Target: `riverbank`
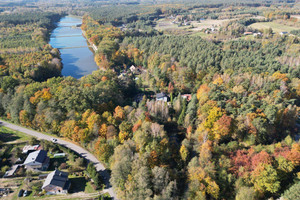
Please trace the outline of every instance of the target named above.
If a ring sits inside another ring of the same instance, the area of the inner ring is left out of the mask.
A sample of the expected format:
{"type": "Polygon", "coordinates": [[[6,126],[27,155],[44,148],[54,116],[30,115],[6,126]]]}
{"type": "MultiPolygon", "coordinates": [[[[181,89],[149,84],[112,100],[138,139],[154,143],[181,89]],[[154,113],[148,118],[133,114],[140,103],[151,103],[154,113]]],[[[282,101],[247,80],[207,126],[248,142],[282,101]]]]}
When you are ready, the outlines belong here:
{"type": "Polygon", "coordinates": [[[97,46],[91,42],[89,40],[86,36],[86,32],[83,30],[82,29],[82,34],[86,39],[90,46],[90,48],[91,46],[95,53],[99,50],[98,49],[97,46]]]}

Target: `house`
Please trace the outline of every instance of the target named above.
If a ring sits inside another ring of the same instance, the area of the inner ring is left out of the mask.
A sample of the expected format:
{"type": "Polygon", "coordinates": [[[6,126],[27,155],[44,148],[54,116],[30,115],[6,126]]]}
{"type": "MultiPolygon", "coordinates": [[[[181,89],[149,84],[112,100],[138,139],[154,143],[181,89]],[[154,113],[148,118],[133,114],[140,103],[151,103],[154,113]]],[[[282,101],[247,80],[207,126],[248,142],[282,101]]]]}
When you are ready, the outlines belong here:
{"type": "Polygon", "coordinates": [[[129,68],[132,73],[135,73],[136,71],[136,67],[133,65],[129,68]]]}
{"type": "Polygon", "coordinates": [[[252,32],[244,32],[244,35],[252,35],[254,33],[252,32]]]}
{"type": "Polygon", "coordinates": [[[188,101],[190,101],[192,99],[192,95],[190,94],[184,94],[180,96],[188,101]]]}
{"type": "Polygon", "coordinates": [[[253,36],[256,37],[262,36],[262,33],[260,32],[256,32],[258,33],[254,33],[253,36]]]}
{"type": "Polygon", "coordinates": [[[43,150],[40,150],[33,152],[28,155],[24,163],[26,169],[37,170],[46,170],[49,166],[49,157],[47,156],[47,152],[43,150]]]}
{"type": "Polygon", "coordinates": [[[161,93],[156,94],[156,101],[162,101],[167,102],[168,100],[168,96],[164,93],[163,92],[161,93]]]}
{"type": "Polygon", "coordinates": [[[286,35],[289,33],[287,32],[280,32],[280,34],[281,36],[286,35]]]}
{"type": "Polygon", "coordinates": [[[50,173],[49,173],[42,187],[42,190],[46,191],[47,194],[67,194],[70,187],[70,182],[68,178],[68,173],[62,171],[56,170],[50,173]]]}
{"type": "Polygon", "coordinates": [[[33,151],[40,150],[40,145],[25,145],[23,148],[22,153],[25,154],[29,153],[33,151]]]}

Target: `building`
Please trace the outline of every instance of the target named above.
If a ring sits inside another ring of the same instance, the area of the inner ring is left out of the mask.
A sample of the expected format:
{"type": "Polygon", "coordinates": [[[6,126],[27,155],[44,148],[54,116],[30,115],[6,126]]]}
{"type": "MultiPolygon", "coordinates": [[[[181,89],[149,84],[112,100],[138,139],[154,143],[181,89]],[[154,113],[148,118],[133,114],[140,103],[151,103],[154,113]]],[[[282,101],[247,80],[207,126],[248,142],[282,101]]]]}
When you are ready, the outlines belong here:
{"type": "Polygon", "coordinates": [[[156,101],[161,101],[168,102],[168,96],[164,93],[163,92],[161,93],[156,94],[156,101]]]}
{"type": "Polygon", "coordinates": [[[287,32],[280,32],[280,34],[281,36],[286,35],[289,33],[287,32]]]}
{"type": "Polygon", "coordinates": [[[25,154],[29,153],[33,151],[40,150],[40,148],[41,150],[40,145],[25,145],[23,148],[22,153],[25,154]]]}
{"type": "Polygon", "coordinates": [[[188,101],[190,101],[192,99],[192,95],[190,94],[184,94],[180,96],[188,101]]]}
{"type": "Polygon", "coordinates": [[[49,166],[49,157],[47,156],[47,152],[43,150],[40,150],[33,152],[28,155],[24,163],[26,169],[32,170],[36,170],[38,171],[43,170],[47,170],[47,169],[49,166]]]}
{"type": "Polygon", "coordinates": [[[50,173],[49,173],[42,187],[42,190],[46,191],[46,194],[67,194],[71,184],[68,178],[68,174],[69,173],[57,170],[56,170],[50,173]]]}
{"type": "Polygon", "coordinates": [[[252,32],[244,32],[244,35],[252,35],[254,33],[252,32]]]}

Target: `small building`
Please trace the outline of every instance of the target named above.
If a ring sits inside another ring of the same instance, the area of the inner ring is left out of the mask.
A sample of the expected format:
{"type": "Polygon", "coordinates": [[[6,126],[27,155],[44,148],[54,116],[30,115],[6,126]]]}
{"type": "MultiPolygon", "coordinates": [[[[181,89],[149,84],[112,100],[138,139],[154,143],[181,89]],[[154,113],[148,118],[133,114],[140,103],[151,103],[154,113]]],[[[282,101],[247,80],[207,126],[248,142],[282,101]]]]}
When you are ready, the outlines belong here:
{"type": "Polygon", "coordinates": [[[66,156],[66,154],[64,153],[57,153],[52,156],[55,158],[62,158],[66,156]]]}
{"type": "Polygon", "coordinates": [[[190,94],[184,94],[180,96],[188,101],[190,101],[192,99],[192,95],[190,94]]]}
{"type": "Polygon", "coordinates": [[[289,33],[287,32],[280,32],[280,34],[281,36],[286,35],[289,33]]]}
{"type": "Polygon", "coordinates": [[[24,163],[26,169],[40,171],[47,170],[47,169],[49,166],[49,157],[47,156],[47,152],[43,150],[39,150],[34,152],[33,152],[28,155],[24,163]]]}
{"type": "Polygon", "coordinates": [[[25,154],[29,153],[33,151],[40,150],[40,145],[25,145],[23,148],[22,153],[25,154]]]}
{"type": "Polygon", "coordinates": [[[135,73],[136,71],[136,67],[133,65],[129,68],[132,73],[135,73]]]}
{"type": "Polygon", "coordinates": [[[244,32],[244,35],[252,35],[254,33],[252,32],[244,32]]]}
{"type": "Polygon", "coordinates": [[[260,32],[256,32],[258,33],[253,33],[253,36],[256,37],[262,36],[262,33],[260,32]]]}
{"type": "Polygon", "coordinates": [[[50,173],[49,173],[42,187],[42,190],[46,191],[46,194],[67,194],[71,184],[68,178],[68,174],[69,173],[57,170],[56,170],[50,173]]]}
{"type": "Polygon", "coordinates": [[[167,95],[166,94],[162,92],[163,93],[160,93],[156,94],[156,101],[161,101],[168,102],[168,98],[169,99],[167,95]]]}

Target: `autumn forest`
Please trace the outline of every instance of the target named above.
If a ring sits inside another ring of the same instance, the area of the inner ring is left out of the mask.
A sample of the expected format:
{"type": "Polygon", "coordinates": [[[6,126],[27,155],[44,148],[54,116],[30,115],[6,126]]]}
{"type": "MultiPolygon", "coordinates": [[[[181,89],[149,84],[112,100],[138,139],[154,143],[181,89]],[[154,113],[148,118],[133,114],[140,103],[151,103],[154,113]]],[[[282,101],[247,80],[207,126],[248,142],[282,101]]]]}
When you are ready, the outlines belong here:
{"type": "MultiPolygon", "coordinates": [[[[33,7],[24,5],[11,7],[0,4],[0,115],[2,119],[43,132],[61,137],[78,144],[93,153],[110,171],[111,177],[110,182],[119,199],[127,200],[140,199],[166,200],[173,199],[203,200],[208,199],[248,200],[273,199],[295,200],[300,197],[300,115],[300,4],[295,1],[241,1],[241,3],[216,1],[155,1],[81,1],[75,2],[62,0],[63,6],[36,0],[33,7]],[[59,20],[66,15],[76,15],[82,17],[81,29],[89,42],[98,48],[93,57],[99,69],[79,79],[61,76],[62,65],[60,50],[48,44],[50,35],[59,20]]],[[[6,164],[0,160],[0,168],[6,164]]]]}

